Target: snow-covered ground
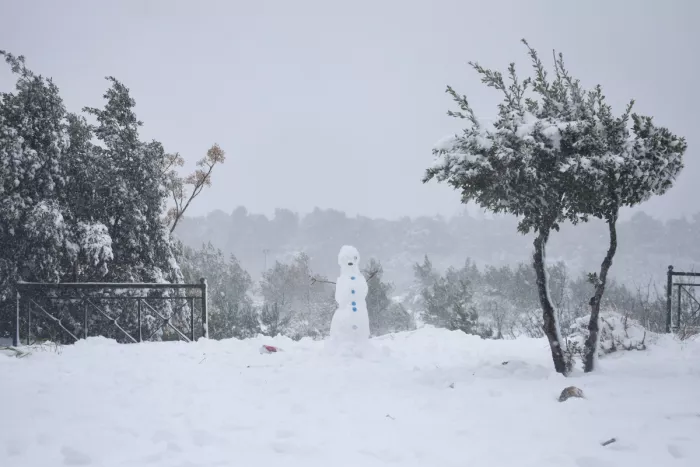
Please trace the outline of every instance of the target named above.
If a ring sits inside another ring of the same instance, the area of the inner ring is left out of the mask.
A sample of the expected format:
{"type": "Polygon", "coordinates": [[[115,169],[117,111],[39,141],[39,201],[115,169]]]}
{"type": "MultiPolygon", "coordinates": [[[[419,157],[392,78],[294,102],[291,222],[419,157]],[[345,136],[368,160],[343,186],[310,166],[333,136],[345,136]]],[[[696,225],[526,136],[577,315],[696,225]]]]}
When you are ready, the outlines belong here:
{"type": "Polygon", "coordinates": [[[264,339],[122,345],[97,337],[64,348],[39,350],[21,359],[0,355],[0,465],[4,467],[52,467],[64,465],[121,466],[239,466],[243,467],[290,466],[434,466],[645,467],[700,465],[700,342],[680,342],[663,335],[646,350],[613,354],[601,360],[599,373],[565,378],[553,372],[545,340],[486,341],[459,333],[428,328],[373,340],[379,351],[373,358],[330,357],[323,353],[323,342],[264,339]],[[560,391],[569,384],[582,388],[588,398],[557,402],[560,391]],[[262,343],[280,345],[285,352],[262,355],[257,351],[262,343]],[[613,437],[618,441],[604,447],[601,443],[613,437]]]}

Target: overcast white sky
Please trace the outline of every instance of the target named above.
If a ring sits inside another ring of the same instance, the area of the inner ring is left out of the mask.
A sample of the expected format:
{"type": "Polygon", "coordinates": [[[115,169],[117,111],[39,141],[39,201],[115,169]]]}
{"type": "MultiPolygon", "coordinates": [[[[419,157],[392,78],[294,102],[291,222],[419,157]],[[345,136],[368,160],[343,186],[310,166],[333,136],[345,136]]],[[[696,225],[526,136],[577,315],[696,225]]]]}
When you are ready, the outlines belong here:
{"type": "MultiPolygon", "coordinates": [[[[169,151],[180,152],[191,166],[216,141],[227,151],[228,161],[214,174],[214,186],[200,196],[191,215],[243,205],[251,211],[270,214],[277,206],[307,212],[317,206],[377,217],[453,214],[460,209],[459,194],[447,188],[420,182],[435,142],[458,128],[445,112],[452,105],[444,91],[446,83],[469,96],[479,116],[493,116],[500,96],[482,86],[466,62],[472,60],[503,70],[513,60],[529,73],[526,51],[519,41],[523,36],[549,60],[552,48],[562,51],[572,72],[588,87],[600,83],[618,111],[631,97],[637,100],[636,108],[689,139],[686,168],[673,191],[642,206],[647,213],[664,218],[700,211],[700,166],[695,134],[699,127],[700,9],[695,0],[481,1],[356,0],[351,2],[314,0],[194,1],[0,0],[0,48],[26,56],[31,69],[55,79],[70,110],[101,105],[107,75],[114,75],[132,90],[145,137],[159,139],[169,151]]],[[[7,69],[0,69],[0,90],[10,90],[13,82],[7,69]]]]}

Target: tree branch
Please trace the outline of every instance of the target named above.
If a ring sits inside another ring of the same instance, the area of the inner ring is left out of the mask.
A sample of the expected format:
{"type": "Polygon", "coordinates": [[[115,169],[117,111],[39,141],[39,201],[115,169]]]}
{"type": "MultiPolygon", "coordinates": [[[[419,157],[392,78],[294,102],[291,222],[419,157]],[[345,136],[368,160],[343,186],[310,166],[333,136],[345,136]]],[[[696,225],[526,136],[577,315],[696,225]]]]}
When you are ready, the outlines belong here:
{"type": "Polygon", "coordinates": [[[211,184],[211,175],[213,170],[217,163],[223,163],[225,159],[223,150],[216,144],[207,151],[207,155],[196,164],[201,167],[207,166],[207,171],[199,170],[192,174],[185,180],[180,179],[173,181],[171,188],[174,198],[179,197],[179,202],[175,198],[175,209],[172,214],[172,224],[170,228],[170,233],[172,234],[180,220],[193,200],[200,194],[204,187],[211,184]],[[193,188],[189,197],[185,202],[184,197],[184,191],[182,185],[185,183],[192,184],[193,188]],[[179,194],[174,193],[177,189],[181,190],[179,194]]]}

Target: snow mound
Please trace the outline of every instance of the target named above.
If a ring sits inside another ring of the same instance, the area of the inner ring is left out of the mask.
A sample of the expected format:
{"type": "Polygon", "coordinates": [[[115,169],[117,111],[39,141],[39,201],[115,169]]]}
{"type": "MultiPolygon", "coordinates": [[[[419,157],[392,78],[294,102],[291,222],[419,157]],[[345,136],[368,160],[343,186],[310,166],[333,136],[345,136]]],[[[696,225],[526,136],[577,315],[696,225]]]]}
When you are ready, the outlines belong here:
{"type": "MultiPolygon", "coordinates": [[[[600,357],[617,351],[628,350],[645,350],[648,344],[657,340],[659,336],[648,331],[637,321],[627,316],[617,312],[602,312],[599,316],[599,344],[598,353],[600,357]]],[[[582,350],[588,333],[588,326],[590,319],[590,315],[575,319],[570,328],[570,334],[568,338],[569,348],[576,352],[582,350]]]]}
{"type": "Polygon", "coordinates": [[[444,466],[621,466],[700,465],[700,341],[680,342],[666,335],[642,352],[623,352],[601,361],[601,371],[591,374],[576,373],[568,379],[553,372],[547,342],[543,339],[490,340],[430,327],[370,340],[376,351],[363,358],[328,355],[322,342],[260,337],[244,340],[119,344],[104,338],[92,338],[53,352],[34,352],[27,358],[0,358],[0,397],[6,429],[0,431],[0,464],[27,467],[75,465],[148,467],[237,465],[248,466],[444,466]],[[557,401],[562,389],[573,384],[583,390],[587,397],[562,404],[557,401]],[[278,346],[286,351],[260,354],[261,345],[278,346]]]}

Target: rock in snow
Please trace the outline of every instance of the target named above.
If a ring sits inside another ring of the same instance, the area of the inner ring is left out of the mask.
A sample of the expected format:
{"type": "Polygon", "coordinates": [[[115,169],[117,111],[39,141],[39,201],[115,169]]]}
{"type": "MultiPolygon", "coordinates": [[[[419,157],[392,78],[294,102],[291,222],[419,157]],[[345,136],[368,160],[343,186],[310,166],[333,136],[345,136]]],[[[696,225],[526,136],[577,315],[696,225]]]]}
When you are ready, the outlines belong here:
{"type": "Polygon", "coordinates": [[[571,398],[585,398],[582,390],[574,386],[569,386],[562,391],[559,397],[559,402],[563,402],[571,398]]]}

